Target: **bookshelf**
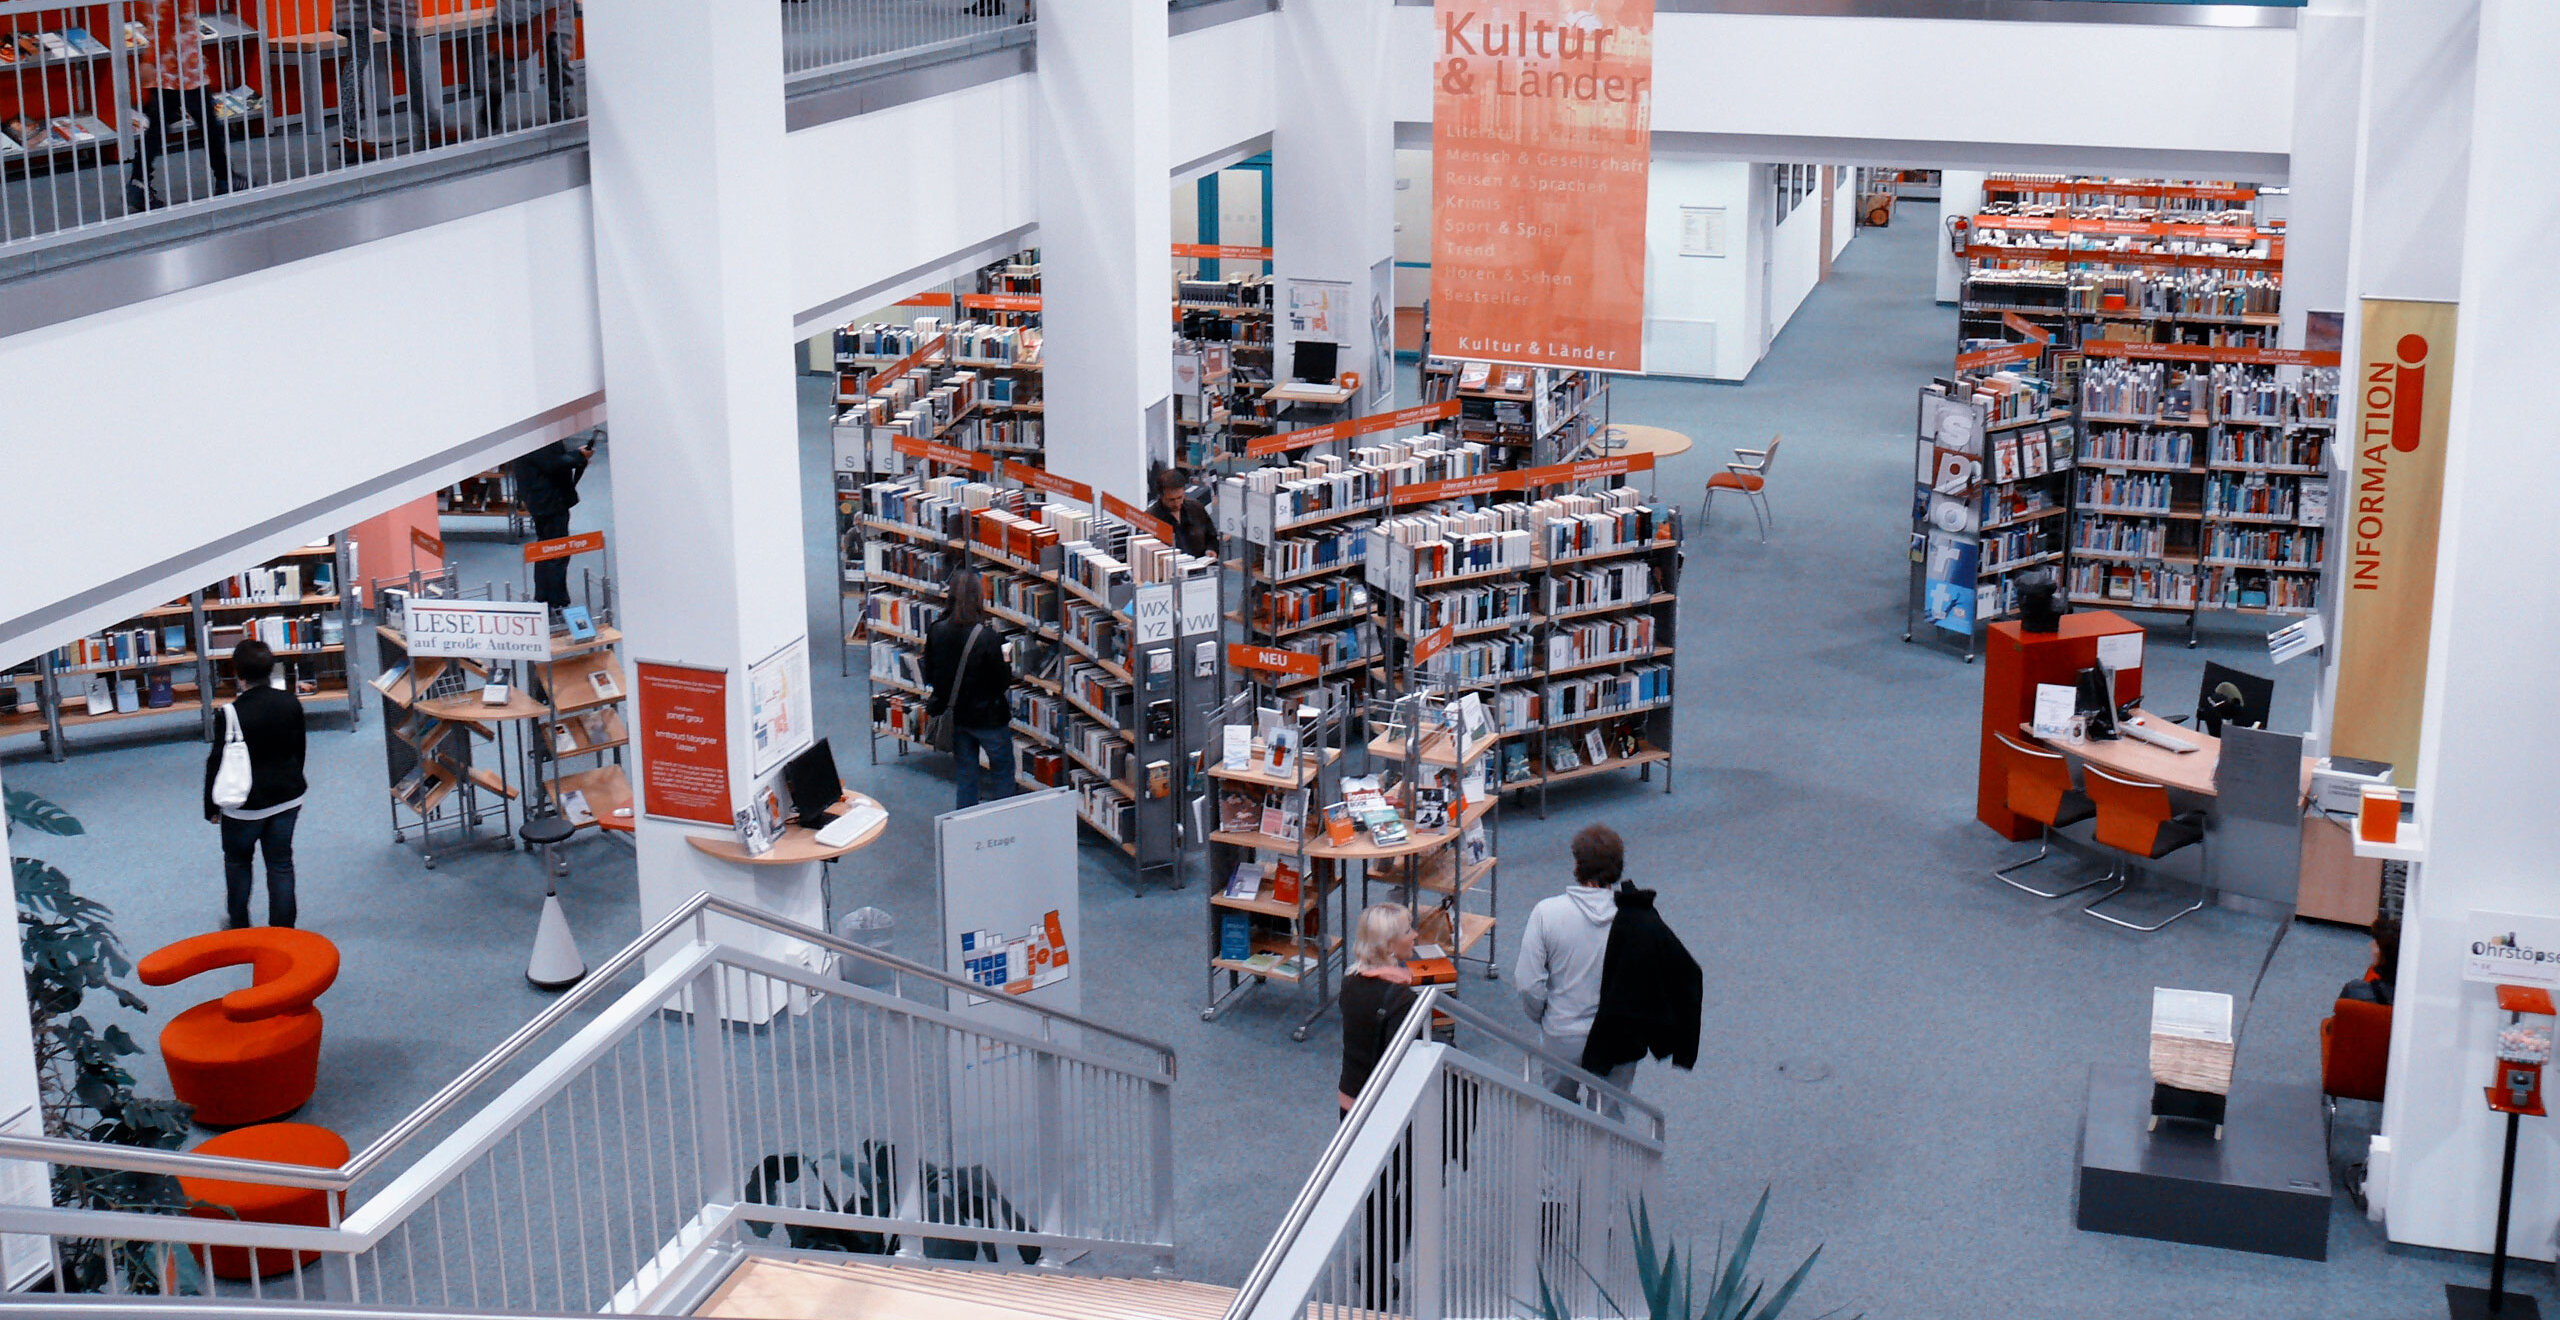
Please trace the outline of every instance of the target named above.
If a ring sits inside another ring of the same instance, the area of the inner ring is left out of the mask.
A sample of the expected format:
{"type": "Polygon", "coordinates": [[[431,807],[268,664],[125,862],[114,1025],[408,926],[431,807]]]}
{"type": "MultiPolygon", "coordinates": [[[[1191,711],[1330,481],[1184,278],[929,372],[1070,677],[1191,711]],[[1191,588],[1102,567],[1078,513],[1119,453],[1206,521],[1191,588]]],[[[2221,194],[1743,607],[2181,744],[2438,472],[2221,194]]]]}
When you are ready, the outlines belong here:
{"type": "Polygon", "coordinates": [[[494,811],[502,828],[497,840],[512,847],[513,805],[519,795],[506,776],[508,730],[538,723],[550,712],[548,706],[512,684],[499,702],[488,701],[496,671],[479,661],[463,658],[410,656],[402,625],[405,600],[413,594],[423,598],[462,598],[450,564],[439,577],[378,580],[375,594],[386,602],[385,620],[374,629],[379,671],[368,684],[381,703],[385,729],[386,803],[395,843],[415,843],[428,870],[436,866],[439,833],[450,830],[455,847],[468,845],[494,811]]]}
{"type": "Polygon", "coordinates": [[[1496,778],[1496,751],[1501,742],[1486,704],[1476,692],[1449,693],[1415,674],[1405,695],[1372,704],[1367,723],[1379,732],[1366,744],[1372,765],[1383,767],[1399,782],[1385,795],[1411,837],[1401,845],[1380,845],[1372,827],[1365,846],[1376,855],[1363,863],[1363,907],[1372,882],[1391,885],[1412,913],[1419,943],[1436,947],[1455,964],[1476,963],[1488,979],[1499,978],[1497,927],[1500,788],[1496,778]]]}
{"type": "Polygon", "coordinates": [[[1369,535],[1368,573],[1386,598],[1386,613],[1409,672],[1407,691],[1481,694],[1501,739],[1493,780],[1501,790],[1538,791],[1541,815],[1551,786],[1633,768],[1644,781],[1660,763],[1668,792],[1673,729],[1672,684],[1682,523],[1676,505],[1650,503],[1624,479],[1653,465],[1650,453],[1400,485],[1389,496],[1398,512],[1369,535]]]}
{"type": "Polygon", "coordinates": [[[512,477],[502,469],[478,473],[437,492],[437,510],[440,520],[450,518],[493,518],[501,521],[511,539],[521,539],[530,533],[530,518],[517,498],[512,477]]]}
{"type": "Polygon", "coordinates": [[[1914,641],[1924,620],[1932,637],[1961,637],[1971,658],[1976,625],[2016,615],[2020,581],[2038,571],[2061,574],[2066,557],[2073,468],[2078,449],[2073,414],[2057,402],[2052,383],[2037,375],[1999,368],[1964,372],[1924,387],[1917,403],[1915,477],[1905,641],[1914,641]]]}
{"type": "Polygon", "coordinates": [[[1426,357],[1420,370],[1424,403],[1455,399],[1461,410],[1448,432],[1460,441],[1484,444],[1499,452],[1498,469],[1550,466],[1597,456],[1609,421],[1608,378],[1597,372],[1426,357]]]}
{"type": "Polygon", "coordinates": [[[1177,869],[1184,804],[1202,795],[1194,759],[1201,735],[1192,713],[1221,694],[1223,666],[1198,664],[1198,646],[1215,642],[1220,584],[1214,558],[1179,555],[1141,524],[1153,520],[1089,488],[1032,466],[902,438],[892,453],[907,469],[840,493],[840,518],[854,520],[859,559],[844,562],[848,649],[864,655],[872,759],[885,739],[899,756],[920,742],[929,692],[923,674],[924,641],[947,612],[944,579],[963,565],[980,570],[989,612],[1010,649],[1017,680],[1009,695],[1018,787],[1074,789],[1079,819],[1130,859],[1135,877],[1177,869]]]}
{"type": "Polygon", "coordinates": [[[531,725],[533,762],[543,768],[544,795],[575,830],[631,831],[632,819],[612,814],[631,805],[632,794],[625,765],[625,750],[629,745],[628,680],[616,650],[623,637],[608,621],[597,621],[590,637],[579,639],[562,632],[553,633],[551,660],[525,664],[535,683],[533,694],[544,708],[531,725]]]}
{"type": "Polygon", "coordinates": [[[254,636],[275,650],[281,673],[307,709],[343,708],[353,724],[359,713],[351,694],[346,605],[340,591],[347,569],[344,538],[333,536],[284,553],[167,604],[140,613],[9,670],[3,680],[10,698],[0,710],[0,736],[33,733],[59,762],[76,742],[74,731],[146,721],[177,728],[176,717],[192,717],[197,737],[213,737],[217,702],[238,687],[229,656],[240,641],[254,636]]]}
{"type": "Polygon", "coordinates": [[[1273,280],[1267,270],[1269,250],[1178,244],[1172,307],[1175,338],[1174,420],[1178,461],[1194,470],[1246,457],[1245,445],[1275,430],[1275,408],[1263,394],[1275,381],[1273,280]],[[1217,278],[1201,278],[1198,263],[1221,257],[1254,262],[1265,269],[1217,278]]]}

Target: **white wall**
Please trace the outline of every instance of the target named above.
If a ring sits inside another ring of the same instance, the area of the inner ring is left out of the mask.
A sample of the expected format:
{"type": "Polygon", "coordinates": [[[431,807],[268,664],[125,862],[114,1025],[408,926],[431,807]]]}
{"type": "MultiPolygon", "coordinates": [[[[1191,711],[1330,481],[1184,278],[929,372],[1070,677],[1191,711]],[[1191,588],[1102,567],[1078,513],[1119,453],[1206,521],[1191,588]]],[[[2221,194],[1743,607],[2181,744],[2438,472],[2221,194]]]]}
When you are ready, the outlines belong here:
{"type": "Polygon", "coordinates": [[[1647,373],[1741,381],[1758,358],[1758,318],[1751,305],[1747,277],[1757,262],[1750,219],[1750,188],[1755,171],[1749,163],[1700,159],[1656,150],[1651,167],[1647,214],[1646,361],[1647,373]],[[1687,207],[1722,208],[1725,220],[1725,255],[1718,257],[1681,256],[1681,210],[1687,207]]]}
{"type": "Polygon", "coordinates": [[[369,517],[487,460],[471,442],[602,391],[587,191],[579,188],[0,340],[0,380],[99,382],[96,388],[13,391],[0,431],[0,579],[0,661],[15,661],[199,587],[215,576],[369,517]],[[405,485],[350,502],[345,492],[404,468],[419,469],[405,485]],[[73,615],[36,626],[31,613],[90,592],[104,592],[73,615]],[[242,544],[236,534],[264,524],[273,530],[242,544]]]}
{"type": "Polygon", "coordinates": [[[1429,300],[1431,287],[1432,211],[1433,186],[1432,153],[1426,150],[1398,149],[1394,156],[1395,177],[1394,220],[1396,226],[1394,256],[1399,265],[1395,272],[1395,301],[1398,308],[1419,308],[1429,300]],[[1427,263],[1423,268],[1401,263],[1427,263]]]}
{"type": "Polygon", "coordinates": [[[1828,237],[1823,230],[1819,188],[1806,194],[1776,226],[1773,236],[1774,248],[1769,265],[1771,282],[1768,324],[1773,341],[1819,281],[1822,246],[1828,237]]]}
{"type": "Polygon", "coordinates": [[[1846,249],[1857,233],[1859,221],[1859,199],[1856,189],[1856,172],[1854,168],[1842,167],[1837,169],[1833,190],[1831,253],[1835,259],[1846,249]]]}
{"type": "Polygon", "coordinates": [[[1170,39],[1170,163],[1173,168],[1237,147],[1274,130],[1278,67],[1272,53],[1279,16],[1269,12],[1181,34],[1170,39]]]}
{"type": "MultiPolygon", "coordinates": [[[[1763,147],[1756,159],[1846,159],[1987,164],[2006,158],[2023,167],[2055,148],[2137,153],[2268,154],[2280,161],[2292,140],[2294,33],[2290,30],[1664,12],[1656,18],[1654,131],[1732,137],[1836,140],[1837,148],[1796,153],[1763,147]],[[2129,114],[2121,98],[2065,92],[2016,107],[1985,99],[1984,88],[2012,85],[2021,69],[2141,69],[2141,110],[2129,114]]],[[[1432,8],[1402,5],[1393,10],[1393,108],[1398,122],[1421,124],[1432,118],[1430,72],[1439,38],[1432,8]]]]}
{"type": "Polygon", "coordinates": [[[1983,170],[1941,170],[1940,200],[1933,218],[1936,271],[1936,302],[1952,304],[1960,301],[1966,268],[1964,259],[1956,255],[1949,241],[1946,222],[1949,217],[1970,217],[1980,209],[1987,174],[1983,170]]]}

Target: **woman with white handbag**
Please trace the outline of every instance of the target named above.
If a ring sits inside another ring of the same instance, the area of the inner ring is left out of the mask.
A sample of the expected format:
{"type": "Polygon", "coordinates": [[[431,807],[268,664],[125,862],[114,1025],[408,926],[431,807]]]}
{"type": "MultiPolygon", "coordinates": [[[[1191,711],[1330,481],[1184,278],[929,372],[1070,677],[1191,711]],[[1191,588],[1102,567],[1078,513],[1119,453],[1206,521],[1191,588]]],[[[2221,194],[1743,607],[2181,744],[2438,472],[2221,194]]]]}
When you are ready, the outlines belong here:
{"type": "Polygon", "coordinates": [[[249,927],[249,902],[254,882],[253,857],[263,851],[267,875],[269,926],[293,927],[297,919],[293,836],[304,794],[305,724],[302,704],[290,690],[273,685],[277,662],[264,642],[242,641],[230,656],[240,685],[237,697],[223,709],[221,733],[205,765],[205,818],[220,825],[227,886],[227,928],[249,927]]]}

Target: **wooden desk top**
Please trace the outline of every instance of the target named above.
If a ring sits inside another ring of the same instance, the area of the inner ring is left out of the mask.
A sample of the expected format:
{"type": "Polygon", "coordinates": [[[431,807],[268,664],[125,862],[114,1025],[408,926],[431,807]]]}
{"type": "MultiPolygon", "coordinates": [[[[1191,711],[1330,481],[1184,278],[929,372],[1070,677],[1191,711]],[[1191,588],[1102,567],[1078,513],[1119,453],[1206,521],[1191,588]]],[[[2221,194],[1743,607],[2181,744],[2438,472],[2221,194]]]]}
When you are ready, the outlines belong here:
{"type": "Polygon", "coordinates": [[[1613,424],[1604,431],[1604,443],[1608,452],[1617,453],[1647,452],[1659,458],[1674,456],[1688,452],[1693,446],[1692,437],[1666,428],[1642,425],[1613,424]]]}
{"type": "MultiPolygon", "coordinates": [[[[770,852],[750,857],[732,835],[688,834],[688,843],[706,854],[746,865],[771,866],[830,861],[868,846],[884,834],[888,821],[886,815],[843,847],[831,848],[818,844],[815,831],[796,824],[788,824],[770,852]]],[[[875,800],[849,789],[839,801],[847,809],[861,804],[878,805],[875,800]]]]}
{"type": "MultiPolygon", "coordinates": [[[[2044,745],[2080,761],[2123,776],[2156,782],[2176,790],[2200,796],[2216,796],[2220,739],[2197,730],[2165,721],[2138,708],[2136,712],[2162,731],[2198,744],[2194,752],[2176,752],[2132,737],[2071,743],[2056,739],[2036,739],[2044,745]]],[[[2299,792],[2307,799],[2314,758],[2303,757],[2299,792]]],[[[2020,729],[2034,739],[2032,725],[2022,725],[2020,729]]]]}
{"type": "Polygon", "coordinates": [[[1283,401],[1328,404],[1348,403],[1356,395],[1356,390],[1334,386],[1324,386],[1302,381],[1291,381],[1274,385],[1265,391],[1265,398],[1283,401]]]}
{"type": "Polygon", "coordinates": [[[510,689],[507,702],[491,706],[483,700],[480,689],[474,689],[458,697],[417,702],[413,709],[443,720],[479,725],[485,727],[506,721],[541,717],[550,713],[546,705],[530,698],[520,689],[510,689]]]}

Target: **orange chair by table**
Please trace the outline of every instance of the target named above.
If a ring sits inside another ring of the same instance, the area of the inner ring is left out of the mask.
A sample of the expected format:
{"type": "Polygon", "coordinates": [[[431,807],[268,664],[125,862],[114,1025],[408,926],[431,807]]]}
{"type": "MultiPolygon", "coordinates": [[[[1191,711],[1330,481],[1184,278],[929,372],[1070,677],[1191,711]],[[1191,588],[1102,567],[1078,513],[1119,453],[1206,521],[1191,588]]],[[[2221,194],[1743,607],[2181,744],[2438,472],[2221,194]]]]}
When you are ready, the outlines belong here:
{"type": "Polygon", "coordinates": [[[1783,436],[1774,436],[1765,449],[1734,449],[1736,461],[1727,464],[1725,471],[1710,475],[1705,485],[1700,522],[1703,528],[1711,518],[1713,498],[1720,489],[1741,493],[1754,510],[1761,542],[1766,543],[1771,517],[1765,493],[1769,473],[1783,436]]]}
{"type": "Polygon", "coordinates": [[[2041,890],[2012,877],[2011,873],[2039,863],[2049,856],[2051,830],[2090,819],[2097,811],[2090,798],[2074,785],[2068,761],[2061,754],[2026,745],[2000,732],[1993,732],[2007,762],[2006,804],[2010,810],[2040,825],[2043,837],[2036,855],[1991,872],[2001,882],[2040,898],[2055,899],[2086,890],[2113,877],[2111,872],[2067,889],[2041,890]]]}
{"type": "Polygon", "coordinates": [[[323,1020],[313,1001],[333,984],[341,960],[334,944],[316,933],[281,927],[253,927],[195,936],[151,953],[136,968],[143,983],[156,986],[172,984],[213,969],[246,964],[253,968],[253,985],[182,1011],[161,1033],[160,1045],[177,1099],[194,1106],[196,1121],[217,1128],[255,1123],[289,1113],[309,1100],[314,1091],[323,1020]]]}
{"type": "MultiPolygon", "coordinates": [[[[2128,861],[2156,860],[2190,845],[2204,846],[2204,812],[2174,813],[2166,785],[2112,774],[2094,765],[2087,765],[2084,777],[2085,790],[2096,807],[2095,841],[2129,856],[2128,861]]],[[[2152,933],[2204,906],[2201,881],[2197,901],[2154,924],[2143,925],[2095,910],[2125,888],[2124,880],[2082,908],[2086,914],[2128,929],[2152,933]]]]}
{"type": "MultiPolygon", "coordinates": [[[[207,1203],[190,1207],[189,1214],[210,1219],[237,1219],[245,1222],[330,1227],[328,1190],[181,1176],[181,1189],[191,1201],[207,1203]]],[[[269,1123],[242,1128],[212,1137],[189,1153],[337,1170],[349,1160],[349,1147],[343,1139],[326,1129],[301,1123],[269,1123]]],[[[252,1277],[251,1247],[198,1247],[198,1255],[218,1278],[244,1280],[252,1277]]],[[[269,1277],[316,1261],[321,1253],[277,1248],[254,1248],[256,1276],[269,1277]]],[[[343,1214],[346,1194],[338,1192],[339,1210],[343,1214]]]]}
{"type": "Polygon", "coordinates": [[[2320,1024],[2321,1070],[2325,1125],[2336,1116],[2338,1099],[2354,1099],[2380,1103],[2384,1100],[2388,1050],[2393,1014],[2391,1006],[2355,999],[2340,999],[2334,1004],[2333,1015],[2320,1024]]]}

